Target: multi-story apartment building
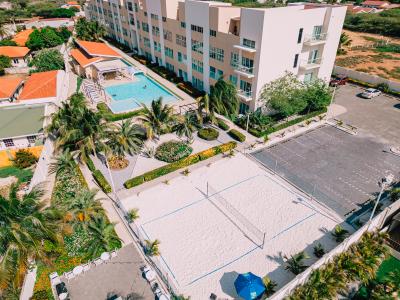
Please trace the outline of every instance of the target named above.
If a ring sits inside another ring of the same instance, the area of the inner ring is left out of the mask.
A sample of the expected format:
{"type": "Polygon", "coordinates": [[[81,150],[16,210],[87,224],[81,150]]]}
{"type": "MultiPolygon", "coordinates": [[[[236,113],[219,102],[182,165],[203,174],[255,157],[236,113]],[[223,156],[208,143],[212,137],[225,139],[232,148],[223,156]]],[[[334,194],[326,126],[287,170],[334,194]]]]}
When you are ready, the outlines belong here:
{"type": "Polygon", "coordinates": [[[176,73],[197,88],[209,92],[210,88],[221,75],[232,82],[238,89],[241,103],[240,108],[241,112],[256,109],[259,105],[257,99],[264,85],[288,72],[296,74],[300,80],[309,81],[316,77],[328,81],[331,74],[346,10],[345,6],[313,5],[297,4],[279,8],[247,8],[235,7],[228,3],[196,0],[90,0],[85,9],[86,16],[90,19],[99,21],[107,27],[110,36],[176,73]]]}

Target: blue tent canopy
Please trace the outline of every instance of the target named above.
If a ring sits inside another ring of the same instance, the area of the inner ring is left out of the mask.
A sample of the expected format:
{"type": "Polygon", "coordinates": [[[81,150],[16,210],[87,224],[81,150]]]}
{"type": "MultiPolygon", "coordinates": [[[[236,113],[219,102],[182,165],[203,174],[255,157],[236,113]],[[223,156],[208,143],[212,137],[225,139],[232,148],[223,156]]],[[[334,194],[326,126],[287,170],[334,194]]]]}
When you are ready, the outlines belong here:
{"type": "Polygon", "coordinates": [[[250,272],[238,275],[237,279],[235,280],[234,285],[236,289],[237,294],[241,297],[246,300],[251,300],[255,299],[261,295],[265,291],[265,287],[261,278],[257,276],[250,272]]]}

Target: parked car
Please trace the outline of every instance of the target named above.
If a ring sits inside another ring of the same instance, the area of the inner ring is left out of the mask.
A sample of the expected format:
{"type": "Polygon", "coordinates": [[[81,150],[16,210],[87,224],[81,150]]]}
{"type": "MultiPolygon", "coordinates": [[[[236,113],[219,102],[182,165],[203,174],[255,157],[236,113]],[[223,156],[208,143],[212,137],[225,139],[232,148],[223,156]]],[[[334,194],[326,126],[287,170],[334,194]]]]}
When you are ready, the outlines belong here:
{"type": "Polygon", "coordinates": [[[369,89],[365,89],[360,95],[361,97],[367,99],[371,99],[380,95],[381,95],[382,92],[376,89],[372,88],[367,88],[369,89]]]}
{"type": "Polygon", "coordinates": [[[348,79],[348,77],[343,75],[338,75],[331,79],[331,80],[329,84],[329,85],[334,87],[336,86],[345,85],[347,83],[348,79]]]}

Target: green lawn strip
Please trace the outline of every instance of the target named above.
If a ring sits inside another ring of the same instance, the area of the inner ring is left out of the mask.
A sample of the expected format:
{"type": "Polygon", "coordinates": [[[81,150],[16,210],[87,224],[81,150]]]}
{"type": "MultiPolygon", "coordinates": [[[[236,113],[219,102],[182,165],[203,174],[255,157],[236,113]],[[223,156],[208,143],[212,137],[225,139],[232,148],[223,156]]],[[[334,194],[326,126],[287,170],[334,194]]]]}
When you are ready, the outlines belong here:
{"type": "Polygon", "coordinates": [[[97,108],[102,115],[104,119],[105,119],[110,122],[113,122],[117,121],[131,118],[140,115],[143,111],[142,109],[138,109],[130,112],[120,113],[114,114],[105,103],[97,103],[97,108]]]}
{"type": "Polygon", "coordinates": [[[10,166],[6,167],[0,168],[0,178],[6,178],[10,176],[16,176],[14,177],[18,178],[20,184],[21,183],[27,182],[32,178],[33,174],[33,173],[31,169],[20,169],[16,167],[12,166],[10,166]]]}
{"type": "Polygon", "coordinates": [[[380,267],[377,272],[377,280],[380,281],[390,272],[392,272],[397,269],[398,270],[400,270],[400,260],[392,256],[391,255],[387,260],[383,261],[380,267]]]}

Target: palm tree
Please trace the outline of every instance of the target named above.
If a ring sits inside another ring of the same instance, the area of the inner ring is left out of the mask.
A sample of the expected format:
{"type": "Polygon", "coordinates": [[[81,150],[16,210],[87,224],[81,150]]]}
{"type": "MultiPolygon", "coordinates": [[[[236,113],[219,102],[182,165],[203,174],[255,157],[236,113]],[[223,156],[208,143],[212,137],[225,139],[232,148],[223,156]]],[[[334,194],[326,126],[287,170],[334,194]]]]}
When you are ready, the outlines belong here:
{"type": "Polygon", "coordinates": [[[347,47],[351,45],[352,41],[349,37],[345,32],[342,32],[340,36],[339,45],[337,50],[337,54],[341,54],[345,52],[345,49],[344,51],[343,47],[347,47]]]}
{"type": "Polygon", "coordinates": [[[78,226],[82,223],[86,223],[98,216],[103,210],[102,206],[99,200],[95,198],[97,193],[97,189],[88,190],[84,189],[76,197],[70,198],[66,204],[67,209],[69,214],[73,215],[74,219],[77,223],[78,226]]]}
{"type": "Polygon", "coordinates": [[[108,130],[106,134],[108,138],[107,144],[111,150],[114,155],[120,157],[124,157],[126,153],[134,155],[140,152],[143,146],[143,133],[140,127],[136,124],[132,124],[132,119],[122,121],[120,124],[118,124],[112,127],[108,130]]]}
{"type": "Polygon", "coordinates": [[[0,257],[2,258],[0,266],[0,285],[7,285],[17,280],[17,286],[20,286],[22,277],[20,273],[27,269],[29,259],[45,258],[43,246],[44,241],[49,241],[57,244],[60,240],[58,233],[58,220],[61,218],[59,212],[53,209],[44,209],[44,203],[40,202],[43,192],[40,188],[34,187],[31,192],[24,195],[20,198],[17,195],[17,186],[12,186],[8,197],[0,196],[0,257]]]}
{"type": "Polygon", "coordinates": [[[121,241],[117,235],[114,229],[114,224],[107,221],[104,216],[99,216],[94,218],[89,222],[88,227],[88,231],[92,238],[88,248],[88,252],[92,257],[96,257],[101,255],[102,252],[115,250],[115,248],[119,248],[121,244],[121,241]]]}
{"type": "Polygon", "coordinates": [[[156,100],[152,100],[150,107],[148,107],[144,104],[141,104],[143,108],[143,113],[139,118],[145,126],[147,130],[147,137],[150,138],[157,137],[169,129],[174,119],[173,112],[173,107],[163,103],[162,96],[156,100]]]}
{"type": "Polygon", "coordinates": [[[71,154],[68,149],[64,151],[61,154],[56,157],[55,161],[50,164],[49,171],[50,175],[55,173],[57,177],[58,176],[63,173],[68,172],[70,172],[73,168],[77,167],[76,166],[75,162],[71,154]]]}
{"type": "Polygon", "coordinates": [[[197,120],[195,116],[192,114],[186,113],[186,114],[177,118],[177,124],[174,126],[174,130],[179,137],[185,136],[186,137],[188,142],[193,139],[193,133],[196,129],[198,124],[197,125],[197,120]]]}
{"type": "Polygon", "coordinates": [[[275,291],[275,289],[277,285],[277,283],[269,278],[268,276],[264,276],[262,279],[263,282],[265,287],[264,295],[267,297],[271,296],[275,291]]]}
{"type": "Polygon", "coordinates": [[[139,213],[138,215],[139,209],[135,208],[134,208],[130,210],[129,209],[127,216],[128,221],[131,222],[135,221],[135,220],[139,219],[139,213]]]}
{"type": "MultiPolygon", "coordinates": [[[[210,95],[206,94],[204,96],[198,99],[197,100],[197,104],[198,108],[197,113],[197,117],[201,126],[204,122],[204,115],[206,118],[208,122],[209,120],[212,124],[217,122],[217,120],[215,115],[217,110],[217,104],[219,104],[215,101],[211,101],[209,96],[210,95]]],[[[212,99],[215,100],[215,98],[212,99]]]]}
{"type": "Polygon", "coordinates": [[[153,241],[147,240],[145,241],[146,245],[146,253],[150,256],[158,256],[160,255],[160,251],[159,249],[160,241],[157,239],[153,241]]]}
{"type": "Polygon", "coordinates": [[[2,39],[8,36],[9,35],[9,31],[6,27],[5,24],[0,23],[0,38],[2,39]]]}
{"type": "Polygon", "coordinates": [[[105,36],[107,32],[105,27],[97,21],[91,21],[93,22],[88,22],[88,26],[90,35],[91,36],[93,41],[98,41],[103,37],[105,36]]]}
{"type": "Polygon", "coordinates": [[[307,266],[302,262],[310,257],[303,251],[293,255],[291,255],[289,259],[287,256],[284,256],[286,264],[285,269],[290,271],[294,274],[297,275],[301,273],[306,269],[309,267],[307,266]]]}
{"type": "Polygon", "coordinates": [[[325,250],[321,244],[322,243],[319,243],[315,246],[314,247],[313,251],[314,255],[318,258],[320,258],[325,254],[325,250]]]}
{"type": "Polygon", "coordinates": [[[236,115],[238,111],[239,107],[239,102],[236,88],[231,82],[227,81],[220,77],[214,86],[211,87],[210,97],[211,101],[216,103],[216,108],[217,108],[216,112],[227,116],[236,115]]]}
{"type": "Polygon", "coordinates": [[[344,241],[345,239],[349,234],[349,232],[345,229],[339,225],[335,226],[333,233],[332,231],[332,236],[335,238],[336,242],[340,243],[344,241]]]}

